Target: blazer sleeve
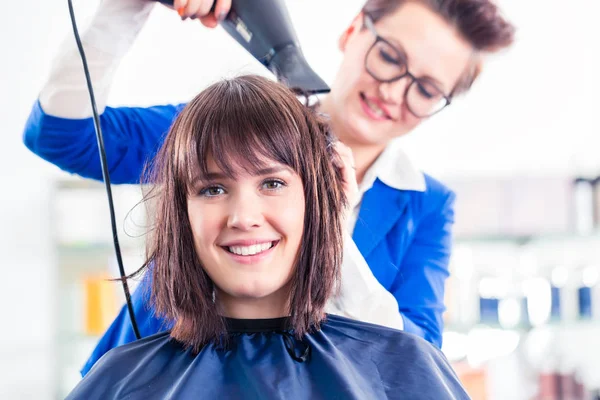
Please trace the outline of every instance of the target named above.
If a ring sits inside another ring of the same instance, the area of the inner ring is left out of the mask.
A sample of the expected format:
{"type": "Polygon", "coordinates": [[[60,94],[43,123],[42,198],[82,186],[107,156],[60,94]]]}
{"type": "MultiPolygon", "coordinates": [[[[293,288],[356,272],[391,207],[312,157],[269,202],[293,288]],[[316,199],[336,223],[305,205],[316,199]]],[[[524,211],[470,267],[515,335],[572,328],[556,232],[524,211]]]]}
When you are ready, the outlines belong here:
{"type": "MultiPolygon", "coordinates": [[[[113,183],[140,183],[144,165],[153,158],[160,147],[175,117],[185,105],[167,105],[139,108],[121,107],[115,108],[107,107],[100,117],[101,126],[110,177],[113,183]]],[[[38,100],[34,105],[25,127],[23,135],[23,141],[27,148],[40,157],[66,171],[87,178],[102,180],[102,173],[93,118],[71,119],[56,117],[45,113],[38,100]]]]}
{"type": "Polygon", "coordinates": [[[449,264],[452,241],[451,229],[454,221],[454,208],[455,194],[447,189],[439,204],[424,216],[417,227],[413,241],[409,246],[403,259],[397,276],[390,289],[398,301],[400,311],[404,319],[404,331],[423,337],[428,341],[441,348],[442,342],[443,320],[442,315],[445,310],[444,301],[444,289],[445,281],[449,275],[449,264]]]}

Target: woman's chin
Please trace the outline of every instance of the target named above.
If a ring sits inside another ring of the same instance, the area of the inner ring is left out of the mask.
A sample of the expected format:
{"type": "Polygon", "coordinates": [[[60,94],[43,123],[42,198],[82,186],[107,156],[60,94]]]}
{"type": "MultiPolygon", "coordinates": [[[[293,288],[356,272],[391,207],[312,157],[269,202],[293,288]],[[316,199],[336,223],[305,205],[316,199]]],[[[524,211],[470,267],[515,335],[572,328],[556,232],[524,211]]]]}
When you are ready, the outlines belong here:
{"type": "Polygon", "coordinates": [[[362,145],[374,145],[380,143],[381,139],[378,127],[374,126],[369,121],[359,117],[354,117],[348,128],[349,130],[348,135],[349,137],[345,140],[349,143],[354,143],[362,145]]]}
{"type": "Polygon", "coordinates": [[[257,283],[251,284],[246,283],[242,285],[232,288],[228,291],[230,296],[235,298],[241,301],[246,300],[250,302],[255,301],[266,298],[272,295],[280,289],[278,288],[258,282],[257,283]]]}

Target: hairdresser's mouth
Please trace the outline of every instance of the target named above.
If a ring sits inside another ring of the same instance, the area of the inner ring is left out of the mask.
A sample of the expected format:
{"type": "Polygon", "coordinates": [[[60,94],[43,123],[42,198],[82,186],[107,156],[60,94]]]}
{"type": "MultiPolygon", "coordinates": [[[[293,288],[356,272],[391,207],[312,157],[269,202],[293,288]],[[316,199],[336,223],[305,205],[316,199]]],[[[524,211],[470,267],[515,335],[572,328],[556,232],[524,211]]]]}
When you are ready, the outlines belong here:
{"type": "Polygon", "coordinates": [[[387,110],[380,100],[372,97],[367,97],[365,93],[361,92],[359,93],[361,106],[363,110],[371,119],[379,121],[383,121],[392,120],[392,118],[387,110]]]}

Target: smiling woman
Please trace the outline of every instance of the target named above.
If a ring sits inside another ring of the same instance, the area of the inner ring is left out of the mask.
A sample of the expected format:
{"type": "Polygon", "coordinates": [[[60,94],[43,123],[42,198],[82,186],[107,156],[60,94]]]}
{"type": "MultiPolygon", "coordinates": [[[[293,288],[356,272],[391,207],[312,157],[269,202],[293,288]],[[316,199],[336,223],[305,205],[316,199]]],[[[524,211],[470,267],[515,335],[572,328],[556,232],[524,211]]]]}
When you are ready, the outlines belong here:
{"type": "Polygon", "coordinates": [[[294,329],[300,336],[323,318],[323,309],[338,275],[342,249],[342,221],[343,194],[340,179],[331,163],[333,150],[325,128],[286,88],[257,77],[249,76],[214,84],[191,102],[175,122],[157,159],[152,180],[158,183],[158,228],[151,244],[148,262],[153,264],[153,293],[159,314],[175,322],[172,335],[197,349],[224,330],[221,315],[240,318],[270,318],[291,315],[294,329]]]}
{"type": "Polygon", "coordinates": [[[341,170],[327,127],[286,88],[265,78],[246,76],[214,84],[189,103],[175,121],[150,171],[154,188],[149,195],[157,200],[156,223],[148,248],[147,273],[152,276],[151,297],[158,316],[174,322],[173,329],[115,348],[102,357],[67,398],[72,399],[165,399],[169,398],[252,399],[326,399],[333,398],[356,399],[464,399],[468,398],[443,354],[428,342],[412,334],[324,313],[325,305],[334,292],[340,273],[345,203],[341,170]]]}

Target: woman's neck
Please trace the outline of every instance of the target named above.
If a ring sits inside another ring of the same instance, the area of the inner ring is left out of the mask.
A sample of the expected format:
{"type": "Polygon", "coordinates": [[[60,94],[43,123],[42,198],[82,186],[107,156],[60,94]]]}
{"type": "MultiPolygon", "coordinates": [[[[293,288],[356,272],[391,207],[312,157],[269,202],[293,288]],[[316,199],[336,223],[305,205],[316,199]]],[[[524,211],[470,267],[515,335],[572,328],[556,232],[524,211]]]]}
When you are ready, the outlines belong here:
{"type": "Polygon", "coordinates": [[[348,132],[343,120],[344,116],[339,115],[334,111],[335,109],[331,103],[330,96],[327,96],[322,99],[319,107],[320,111],[328,115],[331,128],[335,136],[342,142],[351,149],[354,157],[357,181],[360,185],[367,171],[373,164],[385,148],[385,144],[370,144],[358,141],[354,139],[352,134],[348,132]]]}
{"type": "Polygon", "coordinates": [[[221,314],[226,317],[237,319],[267,319],[285,317],[290,316],[289,307],[289,292],[283,293],[281,290],[268,296],[260,298],[238,297],[229,295],[217,289],[216,298],[221,314]]]}

